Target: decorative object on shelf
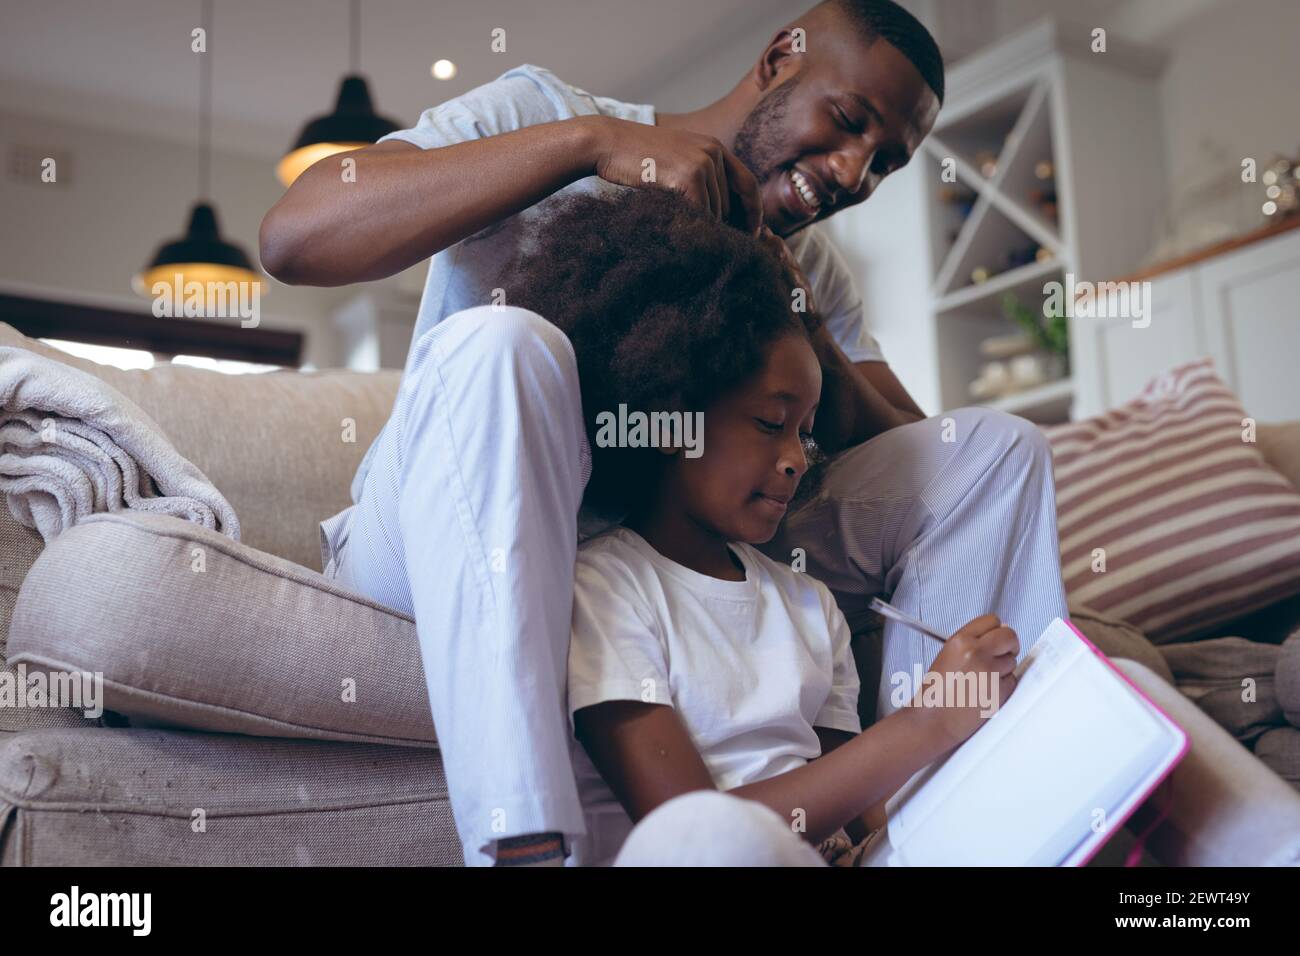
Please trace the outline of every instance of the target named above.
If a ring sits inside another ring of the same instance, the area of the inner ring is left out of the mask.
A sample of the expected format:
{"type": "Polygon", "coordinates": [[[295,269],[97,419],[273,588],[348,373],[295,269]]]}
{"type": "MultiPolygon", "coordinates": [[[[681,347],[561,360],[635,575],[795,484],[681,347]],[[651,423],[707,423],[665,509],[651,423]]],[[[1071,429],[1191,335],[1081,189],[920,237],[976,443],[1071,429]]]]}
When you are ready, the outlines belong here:
{"type": "Polygon", "coordinates": [[[1003,267],[996,270],[984,265],[977,266],[971,270],[971,283],[975,285],[983,284],[993,277],[1036,262],[1044,262],[1054,257],[1051,252],[1034,241],[1027,244],[1013,248],[1005,254],[1003,267]]]}
{"type": "Polygon", "coordinates": [[[1068,329],[1064,315],[1039,316],[1020,302],[1014,294],[1008,293],[1003,299],[1004,312],[1008,318],[1022,327],[1021,332],[985,339],[980,346],[981,355],[997,359],[983,364],[980,375],[969,387],[971,398],[983,401],[996,399],[1062,379],[1068,374],[1068,329]]]}
{"type": "Polygon", "coordinates": [[[1022,331],[1014,333],[986,338],[980,342],[980,354],[986,358],[995,359],[1006,359],[1032,352],[1040,347],[1038,341],[1028,332],[1022,331]]]}
{"type": "Polygon", "coordinates": [[[982,401],[990,401],[1041,386],[1061,378],[1059,356],[1053,356],[1041,351],[1035,351],[1028,354],[1014,356],[1006,360],[984,363],[980,375],[969,387],[970,397],[982,401]]]}
{"type": "Polygon", "coordinates": [[[1008,251],[1006,258],[1007,271],[1037,261],[1038,252],[1042,248],[1037,242],[1031,242],[1026,245],[1016,247],[1008,251]]]}
{"type": "Polygon", "coordinates": [[[1021,303],[1014,293],[1007,293],[1003,298],[1003,310],[1006,317],[1020,326],[1037,341],[1045,351],[1063,357],[1068,357],[1069,344],[1068,323],[1064,314],[1043,314],[1044,310],[1040,309],[1037,313],[1021,303]]]}
{"type": "Polygon", "coordinates": [[[978,195],[971,189],[963,184],[944,185],[938,190],[937,195],[938,201],[955,212],[958,226],[949,230],[947,237],[949,244],[954,243],[960,233],[961,227],[971,215],[978,195]]]}
{"type": "Polygon", "coordinates": [[[1042,216],[1054,225],[1058,223],[1057,191],[1055,177],[1055,165],[1049,158],[1040,160],[1034,166],[1034,176],[1042,185],[1027,192],[1027,198],[1030,204],[1035,207],[1042,216]]]}
{"type": "Polygon", "coordinates": [[[1003,299],[1007,315],[1022,325],[1022,331],[984,339],[980,344],[980,355],[994,360],[982,364],[980,375],[969,387],[971,398],[983,401],[993,400],[1064,378],[1067,373],[1066,352],[1068,348],[1068,337],[1063,317],[1050,319],[1045,322],[1037,321],[1032,311],[1020,304],[1013,294],[1009,294],[1003,299]]]}
{"type": "Polygon", "coordinates": [[[996,361],[983,364],[979,377],[969,385],[969,393],[972,398],[981,401],[987,401],[996,399],[1008,394],[1015,390],[1011,383],[1011,371],[1005,362],[996,361]]]}
{"type": "Polygon", "coordinates": [[[1275,157],[1261,175],[1261,181],[1265,188],[1265,200],[1262,206],[1262,213],[1271,220],[1279,220],[1297,212],[1300,208],[1300,158],[1275,157]]]}
{"type": "Polygon", "coordinates": [[[977,198],[975,191],[961,184],[946,185],[939,190],[938,198],[941,203],[954,207],[963,220],[969,216],[973,208],[977,198]]]}
{"type": "Polygon", "coordinates": [[[1257,185],[1242,183],[1241,158],[1233,148],[1206,136],[1200,140],[1197,153],[1183,160],[1184,172],[1172,179],[1176,189],[1162,218],[1158,238],[1151,250],[1139,263],[1139,268],[1148,268],[1247,233],[1258,227],[1262,202],[1257,185]],[[1197,169],[1206,171],[1197,179],[1197,169]]]}

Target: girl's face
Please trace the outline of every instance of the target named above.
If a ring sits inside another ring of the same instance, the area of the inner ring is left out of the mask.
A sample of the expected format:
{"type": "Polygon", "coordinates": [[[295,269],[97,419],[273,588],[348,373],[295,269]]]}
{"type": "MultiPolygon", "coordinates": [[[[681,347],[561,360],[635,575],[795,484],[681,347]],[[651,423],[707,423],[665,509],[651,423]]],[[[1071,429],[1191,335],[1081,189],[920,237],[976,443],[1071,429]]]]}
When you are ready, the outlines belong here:
{"type": "Polygon", "coordinates": [[[763,368],[704,412],[703,454],[693,459],[678,452],[669,469],[666,491],[692,521],[729,541],[764,543],[772,538],[807,467],[803,443],[811,434],[822,383],[821,367],[810,343],[804,336],[792,332],[771,345],[763,368]]]}

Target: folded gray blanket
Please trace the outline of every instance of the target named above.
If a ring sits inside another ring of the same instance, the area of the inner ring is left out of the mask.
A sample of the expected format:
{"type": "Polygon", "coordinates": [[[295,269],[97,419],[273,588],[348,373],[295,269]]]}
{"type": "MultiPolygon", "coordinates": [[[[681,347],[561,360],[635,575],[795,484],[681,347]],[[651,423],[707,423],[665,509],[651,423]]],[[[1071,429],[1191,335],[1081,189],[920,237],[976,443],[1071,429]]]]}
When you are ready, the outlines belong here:
{"type": "Polygon", "coordinates": [[[173,515],[239,539],[239,523],[233,508],[201,471],[176,451],[157,424],[135,403],[108,384],[83,371],[20,348],[0,347],[0,489],[15,520],[38,531],[46,542],[92,513],[107,511],[134,510],[173,515]]]}

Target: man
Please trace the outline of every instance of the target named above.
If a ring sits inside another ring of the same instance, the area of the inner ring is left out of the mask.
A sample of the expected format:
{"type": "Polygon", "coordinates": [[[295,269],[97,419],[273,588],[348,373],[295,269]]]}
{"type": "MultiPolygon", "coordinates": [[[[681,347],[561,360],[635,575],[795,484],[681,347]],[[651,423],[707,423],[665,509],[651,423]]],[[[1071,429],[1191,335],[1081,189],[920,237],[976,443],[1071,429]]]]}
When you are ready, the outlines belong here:
{"type": "MultiPolygon", "coordinates": [[[[843,261],[813,223],[868,198],[883,178],[908,162],[932,127],[943,97],[942,57],[925,27],[889,0],[826,0],[778,31],[734,90],[699,111],[677,115],[589,94],[529,65],[424,113],[417,125],[353,153],[355,181],[343,183],[337,156],[309,168],[267,215],[261,229],[262,262],[272,275],[292,284],[338,285],[381,278],[433,256],[393,417],[364,459],[351,488],[355,505],[322,524],[331,572],[344,584],[414,616],[450,794],[467,864],[561,862],[568,838],[585,830],[571,768],[564,692],[578,510],[591,467],[571,346],[558,330],[510,303],[502,271],[555,194],[643,185],[645,173],[745,229],[764,225],[787,241],[826,325],[817,345],[825,382],[815,438],[834,457],[819,495],[790,513],[767,552],[826,581],[855,628],[868,621],[866,604],[875,593],[948,633],[983,612],[994,612],[1021,635],[1022,655],[1049,620],[1066,612],[1059,568],[1050,459],[1038,431],[1020,419],[975,408],[928,420],[891,371],[864,322],[862,302],[843,261]]],[[[927,667],[937,652],[916,635],[886,624],[878,715],[900,706],[892,675],[927,667]]]]}

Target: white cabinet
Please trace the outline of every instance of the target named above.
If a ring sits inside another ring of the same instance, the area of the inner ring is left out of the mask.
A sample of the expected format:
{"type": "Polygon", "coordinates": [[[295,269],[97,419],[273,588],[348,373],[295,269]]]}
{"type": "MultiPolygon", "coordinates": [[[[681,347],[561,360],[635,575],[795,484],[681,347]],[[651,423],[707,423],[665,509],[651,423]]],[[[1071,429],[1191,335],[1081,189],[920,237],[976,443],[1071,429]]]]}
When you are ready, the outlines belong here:
{"type": "Polygon", "coordinates": [[[1300,229],[1207,262],[1199,268],[1206,347],[1221,374],[1236,391],[1249,414],[1262,422],[1300,420],[1300,315],[1300,229]]]}
{"type": "Polygon", "coordinates": [[[1196,270],[1188,269],[1152,280],[1150,284],[1149,324],[1145,318],[1137,323],[1129,317],[1073,317],[1075,404],[1072,418],[1086,418],[1125,402],[1137,395],[1152,376],[1205,353],[1204,336],[1199,314],[1200,304],[1196,270]]]}
{"type": "Polygon", "coordinates": [[[1144,327],[1128,319],[1075,316],[1073,323],[1075,400],[1072,418],[1086,418],[1131,400],[1149,380],[1179,364],[1207,355],[1213,358],[1219,374],[1238,395],[1249,414],[1261,422],[1300,420],[1300,317],[1296,317],[1300,293],[1300,229],[1294,229],[1150,279],[1150,323],[1144,327]]]}

